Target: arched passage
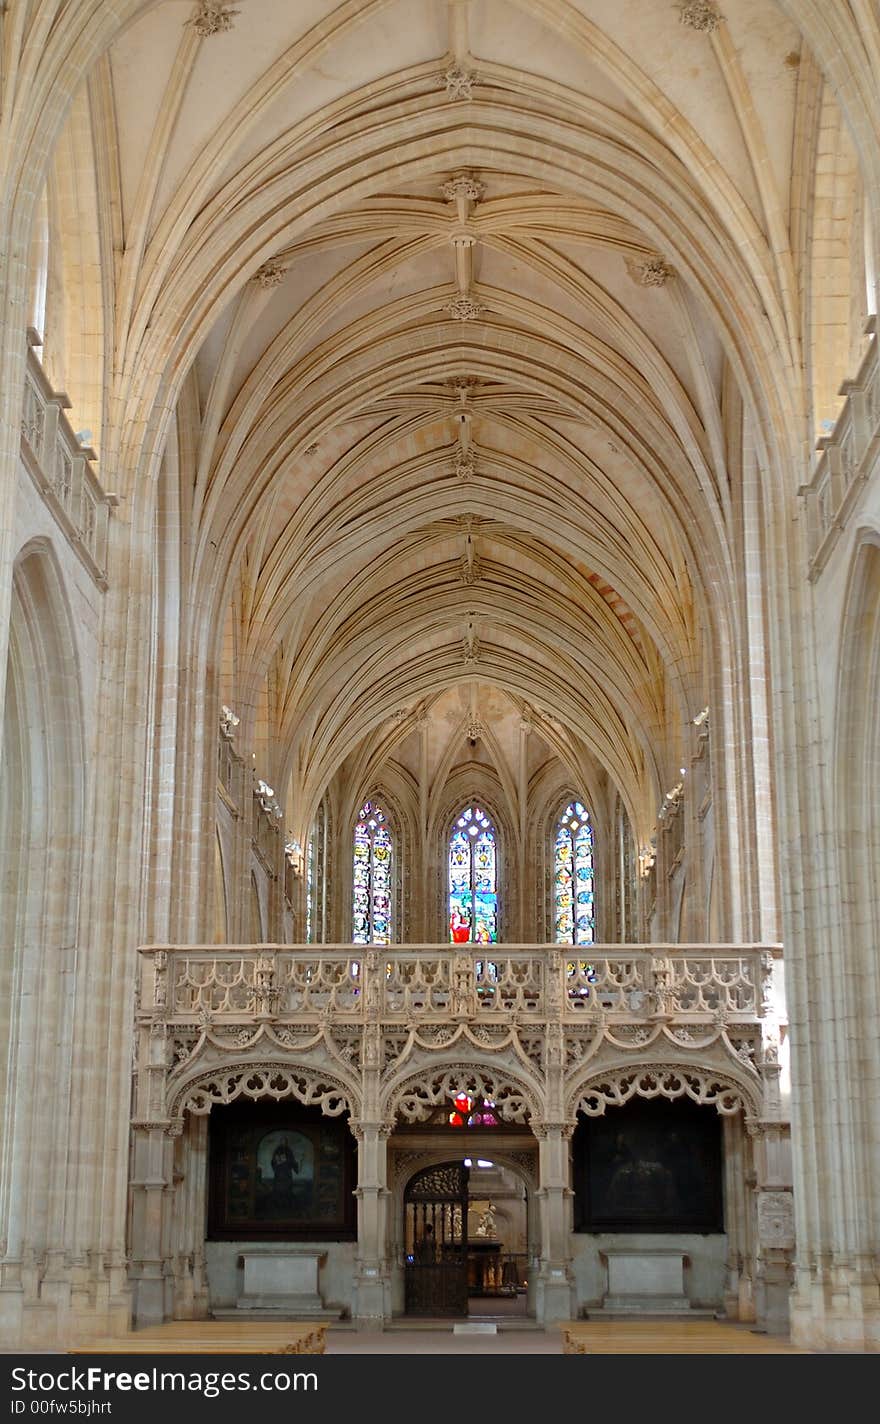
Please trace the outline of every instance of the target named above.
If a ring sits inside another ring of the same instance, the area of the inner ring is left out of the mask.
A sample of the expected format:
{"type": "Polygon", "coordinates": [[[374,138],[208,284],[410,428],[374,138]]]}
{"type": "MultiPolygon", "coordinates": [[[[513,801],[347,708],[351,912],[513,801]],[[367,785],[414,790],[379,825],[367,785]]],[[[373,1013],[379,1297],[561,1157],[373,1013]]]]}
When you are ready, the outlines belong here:
{"type": "MultiPolygon", "coordinates": [[[[3,902],[3,941],[0,947],[0,1102],[3,1126],[0,1209],[8,1259],[20,1261],[40,1238],[62,1250],[71,1228],[64,1205],[70,1186],[67,1152],[76,1130],[77,1105],[71,1077],[75,1007],[82,989],[82,956],[77,970],[85,770],[77,647],[62,578],[50,543],[40,540],[25,546],[15,563],[9,648],[0,807],[0,885],[3,902]]],[[[28,1304],[39,1306],[38,1284],[28,1304]]]]}

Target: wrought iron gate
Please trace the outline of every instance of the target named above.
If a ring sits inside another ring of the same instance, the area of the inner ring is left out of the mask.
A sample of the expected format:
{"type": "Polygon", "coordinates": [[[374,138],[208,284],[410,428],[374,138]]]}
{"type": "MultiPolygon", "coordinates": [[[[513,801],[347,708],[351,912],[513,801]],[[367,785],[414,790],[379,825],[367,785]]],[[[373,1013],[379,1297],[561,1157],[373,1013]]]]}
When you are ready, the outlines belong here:
{"type": "Polygon", "coordinates": [[[467,1256],[467,1230],[469,1169],[459,1161],[426,1168],[416,1173],[407,1186],[404,1199],[406,1264],[405,1269],[405,1307],[408,1314],[466,1316],[468,1311],[467,1256]]]}

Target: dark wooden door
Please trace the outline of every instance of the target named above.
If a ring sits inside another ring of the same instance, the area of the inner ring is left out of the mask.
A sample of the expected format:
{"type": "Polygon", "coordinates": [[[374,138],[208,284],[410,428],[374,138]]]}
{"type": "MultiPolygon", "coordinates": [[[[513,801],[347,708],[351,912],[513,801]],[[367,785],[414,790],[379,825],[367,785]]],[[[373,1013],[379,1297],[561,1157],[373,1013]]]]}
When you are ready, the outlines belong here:
{"type": "Polygon", "coordinates": [[[405,1191],[405,1307],[408,1314],[434,1316],[466,1316],[468,1308],[467,1259],[468,1168],[458,1161],[423,1169],[412,1178],[405,1191]]]}

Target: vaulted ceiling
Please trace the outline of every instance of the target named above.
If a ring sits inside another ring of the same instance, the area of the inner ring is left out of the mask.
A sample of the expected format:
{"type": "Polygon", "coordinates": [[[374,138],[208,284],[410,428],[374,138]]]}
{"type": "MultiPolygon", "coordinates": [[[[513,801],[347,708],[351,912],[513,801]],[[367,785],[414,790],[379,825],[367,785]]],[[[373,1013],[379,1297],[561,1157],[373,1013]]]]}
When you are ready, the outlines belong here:
{"type": "MultiPolygon", "coordinates": [[[[859,210],[858,164],[837,104],[798,22],[816,30],[815,6],[764,0],[522,0],[301,0],[238,0],[237,6],[165,0],[137,12],[96,64],[69,121],[93,133],[94,169],[70,176],[100,213],[102,381],[65,353],[65,384],[102,436],[103,459],[142,469],[145,428],[157,430],[182,493],[184,602],[212,622],[223,697],[240,710],[248,738],[307,810],[355,747],[365,787],[421,714],[448,716],[450,690],[480,684],[497,720],[523,712],[545,719],[548,749],[578,778],[598,766],[620,790],[643,836],[682,754],[682,729],[715,690],[713,666],[743,657],[745,475],[771,449],[804,452],[857,348],[853,213],[859,210]],[[813,270],[819,211],[832,221],[826,278],[813,270]]],[[[64,208],[58,169],[48,201],[64,208]]]]}

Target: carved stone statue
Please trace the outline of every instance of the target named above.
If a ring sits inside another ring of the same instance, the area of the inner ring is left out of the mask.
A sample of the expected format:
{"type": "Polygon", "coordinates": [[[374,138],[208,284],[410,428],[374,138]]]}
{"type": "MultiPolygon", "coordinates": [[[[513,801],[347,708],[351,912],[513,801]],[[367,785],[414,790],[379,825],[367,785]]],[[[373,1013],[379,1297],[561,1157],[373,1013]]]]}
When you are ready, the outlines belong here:
{"type": "Polygon", "coordinates": [[[481,1217],[475,1232],[476,1236],[488,1239],[497,1239],[497,1234],[495,1219],[496,1207],[490,1202],[481,1217]]]}

